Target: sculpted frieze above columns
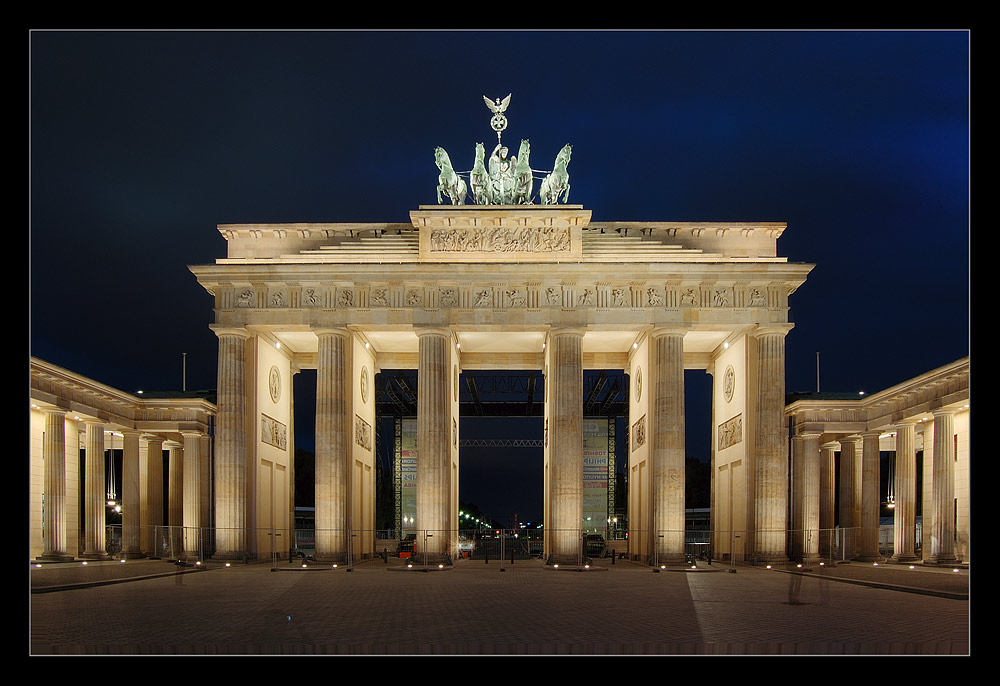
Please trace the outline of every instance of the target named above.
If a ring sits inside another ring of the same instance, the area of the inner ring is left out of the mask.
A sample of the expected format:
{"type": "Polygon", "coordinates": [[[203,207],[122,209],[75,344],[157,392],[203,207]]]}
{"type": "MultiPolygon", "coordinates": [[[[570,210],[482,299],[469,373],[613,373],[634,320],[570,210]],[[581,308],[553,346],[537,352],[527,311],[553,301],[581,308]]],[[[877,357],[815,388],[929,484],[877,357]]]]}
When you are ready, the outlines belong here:
{"type": "Polygon", "coordinates": [[[355,281],[353,285],[260,285],[223,287],[218,310],[367,310],[390,309],[398,310],[453,309],[533,310],[547,308],[570,309],[592,308],[600,310],[674,310],[695,309],[706,311],[785,310],[788,288],[783,284],[746,284],[686,283],[673,281],[616,283],[607,281],[543,283],[534,279],[520,282],[456,283],[413,282],[379,283],[355,281]]]}
{"type": "Polygon", "coordinates": [[[430,234],[430,251],[434,253],[452,252],[463,253],[483,252],[488,253],[538,253],[569,252],[571,248],[570,228],[538,227],[491,227],[486,228],[434,229],[430,234]]]}

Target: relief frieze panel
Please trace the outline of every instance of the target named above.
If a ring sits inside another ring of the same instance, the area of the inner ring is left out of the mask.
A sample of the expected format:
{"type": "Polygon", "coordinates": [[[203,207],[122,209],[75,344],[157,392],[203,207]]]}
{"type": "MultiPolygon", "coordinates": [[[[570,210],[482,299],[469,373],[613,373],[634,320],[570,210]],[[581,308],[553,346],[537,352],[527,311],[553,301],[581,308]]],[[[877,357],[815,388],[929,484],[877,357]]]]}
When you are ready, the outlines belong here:
{"type": "Polygon", "coordinates": [[[372,448],[372,436],[371,425],[367,423],[364,419],[356,415],[355,418],[355,443],[369,452],[372,448]]]}
{"type": "Polygon", "coordinates": [[[481,228],[437,229],[430,233],[430,252],[446,252],[469,253],[475,252],[496,253],[536,253],[569,252],[572,248],[569,228],[543,227],[493,227],[481,228]]]}
{"type": "Polygon", "coordinates": [[[638,282],[623,284],[614,282],[546,284],[535,282],[452,285],[374,284],[359,282],[352,285],[290,287],[283,285],[254,284],[250,286],[236,285],[223,291],[220,302],[221,309],[256,308],[281,309],[318,308],[354,309],[396,308],[491,309],[590,308],[604,309],[665,308],[735,309],[776,307],[782,303],[782,293],[771,285],[739,283],[725,286],[713,284],[688,285],[677,281],[656,283],[638,282]]]}
{"type": "Polygon", "coordinates": [[[264,414],[261,414],[261,441],[267,444],[282,450],[286,450],[287,444],[287,428],[284,424],[264,414]]]}
{"type": "Polygon", "coordinates": [[[632,426],[631,433],[631,450],[634,451],[645,444],[646,440],[646,415],[642,415],[632,426]]]}
{"type": "Polygon", "coordinates": [[[742,442],[742,413],[718,425],[718,450],[722,450],[742,442]]]}

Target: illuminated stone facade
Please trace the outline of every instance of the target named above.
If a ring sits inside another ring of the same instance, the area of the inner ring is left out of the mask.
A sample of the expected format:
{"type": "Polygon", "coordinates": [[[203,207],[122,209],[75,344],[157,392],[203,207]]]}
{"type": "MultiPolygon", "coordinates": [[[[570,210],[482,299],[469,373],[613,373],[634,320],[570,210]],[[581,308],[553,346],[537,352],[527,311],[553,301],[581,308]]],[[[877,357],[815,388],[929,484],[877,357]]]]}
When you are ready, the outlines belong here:
{"type": "Polygon", "coordinates": [[[738,544],[768,558],[783,558],[787,504],[786,438],[784,413],[784,338],[789,329],[788,299],[813,268],[777,256],[776,243],[784,223],[595,222],[581,205],[553,206],[420,206],[406,223],[332,224],[251,224],[218,226],[228,243],[227,257],[190,269],[216,302],[213,328],[219,336],[219,407],[216,446],[216,524],[225,554],[241,554],[254,548],[248,533],[287,509],[287,487],[278,474],[289,466],[245,429],[267,418],[291,422],[290,398],[273,403],[266,393],[268,370],[276,366],[283,380],[299,369],[317,368],[317,553],[332,559],[371,554],[374,523],[374,476],[371,450],[355,438],[359,426],[374,426],[374,400],[364,395],[362,379],[385,369],[418,369],[417,529],[428,534],[427,552],[441,556],[457,552],[458,506],[457,374],[466,369],[541,370],[545,377],[544,526],[549,560],[576,560],[582,528],[582,370],[623,369],[633,381],[629,416],[644,419],[629,452],[630,553],[635,559],[682,560],[684,552],[684,369],[704,369],[715,376],[715,424],[738,421],[742,434],[720,451],[714,468],[725,485],[714,490],[728,524],[750,533],[738,544]]]}

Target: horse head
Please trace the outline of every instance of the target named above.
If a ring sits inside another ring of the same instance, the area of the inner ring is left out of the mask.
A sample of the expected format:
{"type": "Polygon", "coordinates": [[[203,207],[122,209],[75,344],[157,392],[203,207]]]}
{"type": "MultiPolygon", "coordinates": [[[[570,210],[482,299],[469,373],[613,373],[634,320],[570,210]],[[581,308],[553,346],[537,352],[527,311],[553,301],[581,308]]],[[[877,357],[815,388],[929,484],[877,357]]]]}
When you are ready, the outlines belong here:
{"type": "Polygon", "coordinates": [[[435,147],[435,162],[437,167],[442,171],[452,168],[449,155],[442,147],[435,147]]]}
{"type": "Polygon", "coordinates": [[[526,164],[530,153],[530,142],[526,139],[522,139],[519,150],[518,158],[519,162],[523,159],[526,164]]]}

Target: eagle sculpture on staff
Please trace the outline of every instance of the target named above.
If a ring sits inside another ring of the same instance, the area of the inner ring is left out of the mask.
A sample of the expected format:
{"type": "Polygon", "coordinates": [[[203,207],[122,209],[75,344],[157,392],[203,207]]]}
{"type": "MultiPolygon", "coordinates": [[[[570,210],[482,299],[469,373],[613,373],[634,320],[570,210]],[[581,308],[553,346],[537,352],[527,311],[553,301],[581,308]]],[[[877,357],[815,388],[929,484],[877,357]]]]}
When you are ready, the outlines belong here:
{"type": "Polygon", "coordinates": [[[507,120],[504,113],[509,105],[512,93],[507,95],[504,99],[497,98],[495,103],[488,97],[484,95],[484,100],[487,106],[493,114],[491,121],[491,127],[497,134],[499,143],[501,132],[507,127],[507,120]]]}

